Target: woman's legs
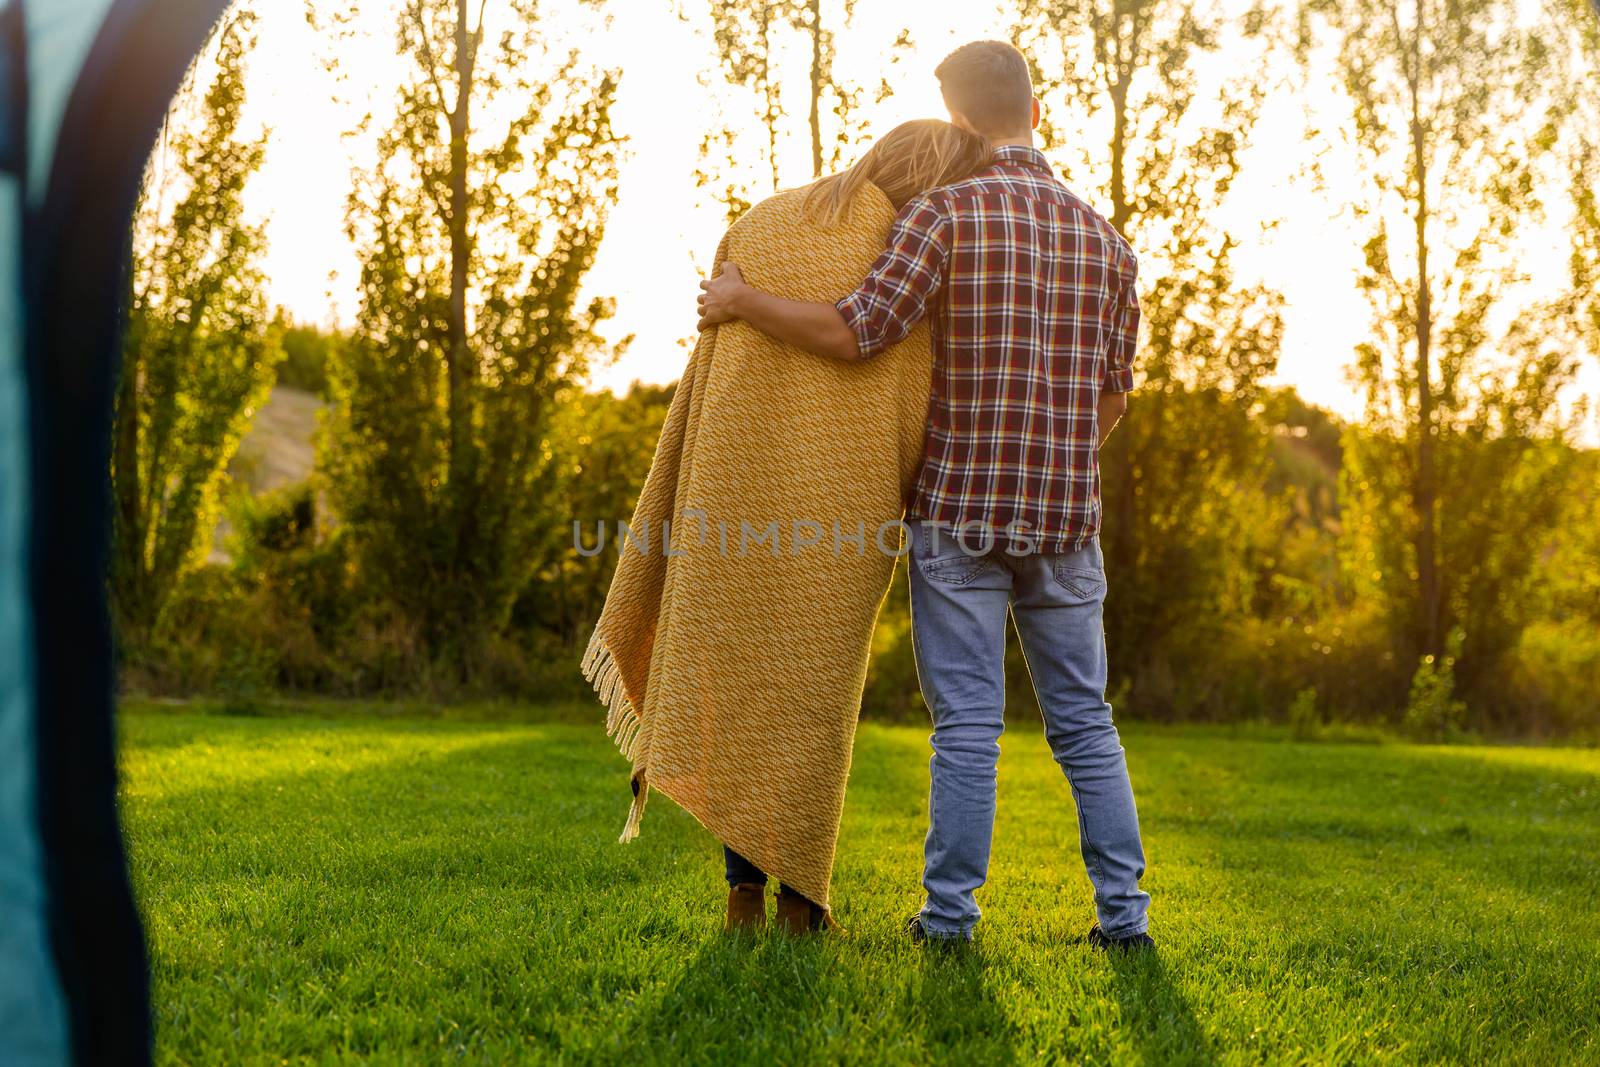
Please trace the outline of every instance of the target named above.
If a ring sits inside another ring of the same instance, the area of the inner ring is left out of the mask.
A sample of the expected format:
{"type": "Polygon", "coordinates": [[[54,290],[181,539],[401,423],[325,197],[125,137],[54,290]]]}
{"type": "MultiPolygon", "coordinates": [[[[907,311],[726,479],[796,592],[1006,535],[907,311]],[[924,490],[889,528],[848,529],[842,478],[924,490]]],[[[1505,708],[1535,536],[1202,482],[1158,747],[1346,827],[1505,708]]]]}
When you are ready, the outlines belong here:
{"type": "Polygon", "coordinates": [[[726,878],[730,887],[743,884],[765,886],[768,880],[767,874],[725,844],[724,849],[726,878]]]}
{"type": "MultiPolygon", "coordinates": [[[[726,878],[730,888],[728,928],[759,926],[765,921],[764,888],[769,880],[767,874],[725,844],[724,851],[726,878]],[[754,917],[757,907],[760,914],[759,918],[754,917]]],[[[777,923],[786,933],[801,933],[832,927],[827,911],[801,894],[787,887],[779,885],[777,923]]]]}
{"type": "Polygon", "coordinates": [[[725,846],[724,855],[729,894],[724,931],[754,931],[764,928],[767,920],[765,889],[767,876],[742,856],[725,846]]]}

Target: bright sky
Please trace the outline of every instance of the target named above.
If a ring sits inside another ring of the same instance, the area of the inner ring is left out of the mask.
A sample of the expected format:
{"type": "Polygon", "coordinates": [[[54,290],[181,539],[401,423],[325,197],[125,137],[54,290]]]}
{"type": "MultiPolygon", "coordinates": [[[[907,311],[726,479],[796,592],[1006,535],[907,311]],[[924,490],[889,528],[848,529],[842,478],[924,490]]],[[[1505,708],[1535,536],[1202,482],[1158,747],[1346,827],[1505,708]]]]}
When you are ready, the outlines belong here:
{"type": "MultiPolygon", "coordinates": [[[[678,0],[690,17],[682,19],[665,0],[624,0],[609,26],[548,16],[572,35],[592,62],[624,71],[613,123],[629,141],[619,196],[588,289],[616,297],[618,314],[605,330],[610,337],[636,336],[623,358],[595,373],[595,385],[623,390],[632,379],[663,383],[679,377],[693,333],[695,285],[724,227],[723,213],[693,182],[699,141],[718,81],[701,82],[714,63],[703,2],[678,0]]],[[[343,80],[327,73],[321,63],[331,45],[306,27],[300,3],[260,3],[259,46],[251,66],[248,91],[254,116],[274,129],[264,167],[249,189],[251,208],[269,219],[271,296],[301,320],[348,322],[354,310],[355,259],[341,228],[350,167],[366,158],[370,142],[342,136],[369,107],[381,115],[401,69],[393,55],[394,0],[366,0],[355,38],[338,46],[343,80]]],[[[1331,189],[1320,194],[1301,176],[1307,115],[1329,124],[1343,120],[1330,89],[1274,93],[1253,130],[1252,159],[1219,217],[1242,240],[1236,261],[1241,285],[1264,279],[1288,300],[1288,328],[1278,376],[1311,400],[1351,416],[1360,409],[1344,375],[1369,314],[1352,283],[1359,256],[1354,233],[1335,205],[1350,189],[1337,153],[1327,158],[1331,189]],[[1277,220],[1271,232],[1258,232],[1259,222],[1277,220]]],[[[874,89],[883,76],[894,92],[883,104],[863,103],[870,128],[880,132],[907,118],[944,115],[932,70],[950,49],[968,39],[1005,36],[1006,23],[993,8],[968,0],[857,0],[853,26],[839,37],[839,71],[847,79],[874,89]],[[916,48],[885,71],[890,44],[910,19],[916,48]]],[[[810,180],[802,85],[793,85],[788,99],[794,136],[785,143],[785,185],[810,180]]],[[[1549,267],[1560,263],[1554,239],[1537,259],[1549,267]]],[[[570,10],[572,0],[548,0],[546,12],[570,10]]],[[[1231,57],[1223,55],[1215,69],[1225,73],[1231,57]]],[[[1600,385],[1591,366],[1589,392],[1600,385]]]]}

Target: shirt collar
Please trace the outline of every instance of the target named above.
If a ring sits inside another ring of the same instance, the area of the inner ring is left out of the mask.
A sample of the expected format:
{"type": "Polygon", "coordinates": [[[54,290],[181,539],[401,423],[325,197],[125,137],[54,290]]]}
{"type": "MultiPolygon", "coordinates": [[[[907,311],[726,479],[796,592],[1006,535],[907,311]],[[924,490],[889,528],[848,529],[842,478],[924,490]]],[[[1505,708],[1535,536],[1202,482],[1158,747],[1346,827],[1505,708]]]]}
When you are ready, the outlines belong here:
{"type": "Polygon", "coordinates": [[[996,165],[1005,164],[1016,165],[1038,170],[1048,174],[1054,174],[1053,169],[1043,153],[1031,146],[1017,145],[1002,145],[993,150],[992,162],[996,165]]]}

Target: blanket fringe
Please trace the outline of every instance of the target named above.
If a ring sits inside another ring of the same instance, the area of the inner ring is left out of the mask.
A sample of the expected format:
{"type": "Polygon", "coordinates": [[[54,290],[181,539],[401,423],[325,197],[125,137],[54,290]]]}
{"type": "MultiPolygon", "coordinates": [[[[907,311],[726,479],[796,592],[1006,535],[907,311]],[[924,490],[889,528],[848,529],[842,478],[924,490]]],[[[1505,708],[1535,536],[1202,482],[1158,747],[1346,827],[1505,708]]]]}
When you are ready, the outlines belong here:
{"type": "Polygon", "coordinates": [[[619,838],[619,843],[628,843],[637,837],[648,794],[648,787],[641,775],[636,777],[633,783],[635,794],[624,828],[619,838]]]}
{"type": "MultiPolygon", "coordinates": [[[[591,638],[581,663],[582,674],[591,684],[607,710],[606,731],[626,759],[634,762],[642,733],[643,721],[626,692],[619,667],[598,628],[591,638]]],[[[633,782],[634,798],[619,842],[625,843],[637,837],[648,792],[642,773],[636,773],[633,782]]]]}

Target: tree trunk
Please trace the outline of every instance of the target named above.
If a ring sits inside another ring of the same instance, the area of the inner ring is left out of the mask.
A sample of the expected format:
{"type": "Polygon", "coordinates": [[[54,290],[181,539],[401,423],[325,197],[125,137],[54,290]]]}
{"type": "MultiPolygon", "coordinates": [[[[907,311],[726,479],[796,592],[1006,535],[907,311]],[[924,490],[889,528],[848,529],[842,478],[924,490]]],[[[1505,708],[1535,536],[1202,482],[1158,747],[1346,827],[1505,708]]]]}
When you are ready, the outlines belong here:
{"type": "Polygon", "coordinates": [[[1411,107],[1410,129],[1415,187],[1415,235],[1418,277],[1416,295],[1416,343],[1417,417],[1416,474],[1413,495],[1419,603],[1418,636],[1421,653],[1436,659],[1444,654],[1440,629],[1440,595],[1437,571],[1436,524],[1437,485],[1435,456],[1434,401],[1431,385],[1431,346],[1432,318],[1427,225],[1429,220],[1428,177],[1424,127],[1421,116],[1421,60],[1420,49],[1424,12],[1424,0],[1415,0],[1417,45],[1411,58],[1413,66],[1410,79],[1411,107]]]}
{"type": "Polygon", "coordinates": [[[820,100],[823,89],[823,34],[821,10],[821,0],[809,0],[810,23],[809,28],[812,40],[812,57],[809,119],[812,153],[813,179],[821,178],[823,165],[820,120],[820,100]]]}
{"type": "Polygon", "coordinates": [[[448,115],[451,133],[450,153],[449,228],[451,271],[447,348],[448,412],[450,448],[449,479],[452,491],[466,488],[471,442],[469,391],[472,378],[467,340],[466,301],[470,253],[467,202],[469,112],[473,59],[467,19],[467,0],[457,0],[457,20],[455,30],[455,68],[458,80],[455,107],[448,115]]]}
{"type": "MultiPolygon", "coordinates": [[[[1126,167],[1128,127],[1127,100],[1131,71],[1123,64],[1120,40],[1115,47],[1117,67],[1114,79],[1107,86],[1112,106],[1112,133],[1110,147],[1110,196],[1112,212],[1110,221],[1119,234],[1126,236],[1134,212],[1126,191],[1126,167]]],[[[1126,567],[1133,567],[1136,550],[1137,501],[1135,494],[1136,449],[1128,428],[1124,426],[1116,453],[1118,478],[1121,484],[1116,521],[1109,538],[1115,547],[1114,555],[1126,567]]]]}
{"type": "Polygon", "coordinates": [[[769,159],[773,191],[777,192],[780,187],[780,168],[777,153],[779,108],[778,97],[778,87],[773,84],[772,77],[771,28],[772,18],[770,10],[766,5],[762,5],[759,14],[761,57],[761,84],[763,89],[765,110],[763,119],[768,137],[769,159]]]}
{"type": "Polygon", "coordinates": [[[471,248],[468,213],[470,106],[478,34],[469,29],[467,0],[457,0],[454,67],[457,80],[455,106],[450,112],[449,236],[451,264],[447,357],[449,443],[445,521],[450,522],[452,538],[450,589],[444,593],[445,610],[428,622],[435,630],[431,644],[453,661],[460,681],[468,681],[481,613],[475,600],[479,581],[473,570],[479,554],[477,544],[477,497],[479,477],[474,429],[474,391],[477,376],[468,339],[467,302],[471,248]]]}
{"type": "Polygon", "coordinates": [[[1112,210],[1110,221],[1119,234],[1127,238],[1127,228],[1132,216],[1132,206],[1126,194],[1127,114],[1127,77],[1124,72],[1110,87],[1113,115],[1110,168],[1110,194],[1112,210]]]}

